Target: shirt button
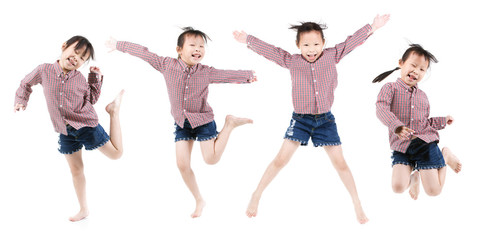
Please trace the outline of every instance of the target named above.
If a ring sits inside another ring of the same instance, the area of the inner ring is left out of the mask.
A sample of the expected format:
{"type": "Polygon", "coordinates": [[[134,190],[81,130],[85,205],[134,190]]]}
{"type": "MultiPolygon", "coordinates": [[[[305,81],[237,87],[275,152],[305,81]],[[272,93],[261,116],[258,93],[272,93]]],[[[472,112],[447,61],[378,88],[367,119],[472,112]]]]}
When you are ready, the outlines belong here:
{"type": "Polygon", "coordinates": [[[187,75],[188,78],[190,78],[190,75],[187,75]]]}
{"type": "Polygon", "coordinates": [[[60,91],[60,95],[63,95],[62,91],[61,93],[60,91]]]}
{"type": "Polygon", "coordinates": [[[62,105],[59,106],[62,107],[62,105]]]}
{"type": "Polygon", "coordinates": [[[312,71],[314,71],[315,70],[312,66],[312,71]]]}
{"type": "Polygon", "coordinates": [[[315,78],[313,81],[314,82],[316,82],[315,78]]]}
{"type": "Polygon", "coordinates": [[[188,89],[188,86],[186,86],[186,89],[188,89]]]}
{"type": "Polygon", "coordinates": [[[188,100],[186,99],[188,98],[184,98],[184,101],[188,100]]]}
{"type": "Polygon", "coordinates": [[[182,110],[185,112],[186,112],[186,109],[182,110]]]}
{"type": "Polygon", "coordinates": [[[315,93],[318,95],[318,92],[315,93]]]}
{"type": "Polygon", "coordinates": [[[412,104],[411,108],[413,109],[414,107],[412,104]]]}
{"type": "Polygon", "coordinates": [[[66,82],[62,80],[62,83],[64,83],[66,82]]]}

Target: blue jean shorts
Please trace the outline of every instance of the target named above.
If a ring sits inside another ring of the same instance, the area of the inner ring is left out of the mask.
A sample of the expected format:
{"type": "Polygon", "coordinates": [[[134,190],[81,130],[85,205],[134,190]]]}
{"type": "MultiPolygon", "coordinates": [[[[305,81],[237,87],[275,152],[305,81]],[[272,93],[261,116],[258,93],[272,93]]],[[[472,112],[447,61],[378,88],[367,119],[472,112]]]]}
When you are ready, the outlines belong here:
{"type": "Polygon", "coordinates": [[[178,124],[175,123],[175,142],[180,141],[188,141],[190,140],[205,141],[216,138],[218,135],[217,129],[215,121],[210,122],[206,124],[193,128],[187,119],[185,119],[184,126],[182,129],[178,124]]]}
{"type": "Polygon", "coordinates": [[[308,114],[301,114],[293,113],[290,125],[287,130],[285,134],[284,138],[294,141],[300,142],[302,146],[306,146],[311,137],[313,143],[315,147],[321,146],[326,146],[341,145],[340,138],[338,134],[334,115],[330,112],[316,115],[308,114]]]}
{"type": "Polygon", "coordinates": [[[443,155],[436,142],[427,143],[420,138],[416,138],[412,140],[405,154],[397,151],[393,151],[392,158],[392,166],[397,164],[401,164],[410,166],[414,169],[438,169],[446,166],[443,155]]]}
{"type": "Polygon", "coordinates": [[[59,147],[58,151],[63,154],[72,154],[82,149],[84,145],[86,150],[93,150],[102,146],[107,143],[110,139],[109,135],[105,132],[102,126],[99,124],[95,127],[84,127],[77,130],[70,125],[67,125],[67,135],[60,134],[59,139],[59,147]]]}

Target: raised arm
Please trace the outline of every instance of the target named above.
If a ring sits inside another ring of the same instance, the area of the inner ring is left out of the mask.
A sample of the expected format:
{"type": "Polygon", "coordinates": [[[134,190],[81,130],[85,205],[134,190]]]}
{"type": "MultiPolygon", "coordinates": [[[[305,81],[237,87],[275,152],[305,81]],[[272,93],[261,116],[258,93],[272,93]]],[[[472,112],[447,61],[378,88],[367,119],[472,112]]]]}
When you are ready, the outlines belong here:
{"type": "Polygon", "coordinates": [[[37,85],[35,84],[41,83],[42,79],[41,76],[41,72],[43,68],[43,65],[40,65],[27,75],[25,77],[21,82],[19,87],[16,92],[15,98],[14,109],[15,112],[21,110],[19,109],[25,110],[27,106],[30,94],[32,93],[32,86],[37,85]]]}
{"type": "Polygon", "coordinates": [[[149,51],[148,48],[138,44],[122,41],[118,41],[114,38],[110,38],[105,44],[107,48],[109,48],[111,52],[117,50],[122,52],[127,53],[133,56],[138,57],[149,63],[153,67],[157,70],[163,73],[165,71],[167,58],[159,56],[156,54],[149,51]]]}
{"type": "Polygon", "coordinates": [[[337,63],[345,56],[357,47],[363,44],[367,39],[371,35],[377,30],[382,27],[387,23],[389,19],[389,15],[376,16],[372,24],[368,24],[363,27],[357,31],[352,35],[347,37],[347,38],[344,42],[337,44],[334,48],[336,52],[335,57],[337,63]]]}
{"type": "Polygon", "coordinates": [[[93,106],[98,100],[100,96],[101,91],[101,87],[103,83],[103,76],[99,68],[94,66],[90,66],[90,72],[88,76],[89,92],[88,91],[86,100],[90,102],[93,106]]]}
{"type": "Polygon", "coordinates": [[[233,33],[234,37],[238,42],[246,44],[248,48],[249,48],[258,54],[263,56],[269,60],[270,60],[285,68],[289,68],[292,59],[292,55],[286,51],[282,49],[269,44],[258,39],[251,35],[246,34],[244,31],[234,31],[233,33]]]}

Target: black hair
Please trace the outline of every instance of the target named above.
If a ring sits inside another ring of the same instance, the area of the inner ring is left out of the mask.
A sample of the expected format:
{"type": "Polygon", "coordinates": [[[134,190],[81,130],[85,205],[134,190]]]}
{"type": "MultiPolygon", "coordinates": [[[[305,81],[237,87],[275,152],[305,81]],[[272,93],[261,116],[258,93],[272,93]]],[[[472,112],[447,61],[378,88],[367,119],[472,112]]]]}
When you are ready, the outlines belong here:
{"type": "MultiPolygon", "coordinates": [[[[402,57],[401,61],[404,62],[407,60],[410,55],[410,54],[414,53],[420,56],[424,56],[425,59],[429,61],[428,67],[430,67],[430,62],[433,62],[438,63],[438,61],[435,56],[428,51],[424,49],[421,45],[417,44],[410,44],[410,46],[405,52],[402,57]]],[[[386,78],[388,76],[395,71],[400,69],[401,68],[397,67],[395,69],[388,71],[385,72],[379,75],[372,81],[373,83],[380,82],[386,78]]]]}
{"type": "Polygon", "coordinates": [[[177,42],[177,46],[181,48],[183,48],[183,47],[185,40],[185,36],[190,35],[194,35],[195,37],[200,36],[204,39],[205,43],[207,43],[207,40],[211,40],[205,33],[199,30],[197,30],[191,27],[184,27],[183,29],[182,27],[183,33],[179,35],[177,42]]]}
{"type": "Polygon", "coordinates": [[[78,44],[75,46],[75,50],[79,50],[85,47],[85,51],[83,52],[83,56],[84,56],[88,53],[90,54],[88,59],[86,60],[93,59],[94,61],[94,50],[93,46],[89,41],[88,39],[82,36],[76,35],[78,36],[71,37],[68,41],[67,39],[65,48],[67,48],[73,44],[76,43],[78,44]]]}
{"type": "Polygon", "coordinates": [[[323,41],[325,41],[323,30],[327,29],[327,28],[326,24],[311,22],[300,22],[300,25],[290,25],[292,26],[288,29],[293,29],[297,31],[296,42],[298,45],[299,43],[301,34],[304,33],[312,31],[316,31],[320,32],[323,41]]]}

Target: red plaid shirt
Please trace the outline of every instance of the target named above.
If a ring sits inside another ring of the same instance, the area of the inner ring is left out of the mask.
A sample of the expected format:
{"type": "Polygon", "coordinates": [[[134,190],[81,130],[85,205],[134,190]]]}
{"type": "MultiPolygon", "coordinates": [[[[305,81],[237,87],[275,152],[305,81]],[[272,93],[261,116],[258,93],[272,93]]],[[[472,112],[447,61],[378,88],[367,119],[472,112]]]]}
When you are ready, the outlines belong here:
{"type": "Polygon", "coordinates": [[[291,54],[282,49],[266,43],[258,39],[251,35],[247,36],[247,46],[257,53],[285,68],[290,70],[292,82],[292,94],[294,109],[294,113],[307,114],[317,114],[329,112],[332,106],[334,99],[334,91],[337,86],[337,76],[336,65],[341,59],[355,48],[360,45],[368,38],[368,34],[371,29],[371,25],[367,25],[348,37],[345,42],[339,43],[335,47],[324,49],[322,54],[315,62],[311,63],[305,60],[301,54],[291,54]]]}
{"type": "Polygon", "coordinates": [[[378,96],[376,104],[376,113],[381,122],[387,126],[389,130],[389,136],[391,149],[400,152],[405,153],[411,141],[412,140],[402,140],[395,134],[395,130],[401,126],[405,126],[415,131],[414,135],[428,143],[439,140],[439,135],[437,131],[446,127],[446,117],[435,117],[429,118],[430,107],[426,94],[421,90],[416,87],[410,87],[404,83],[400,78],[395,82],[386,83],[382,88],[378,96]]]}
{"type": "Polygon", "coordinates": [[[48,109],[55,131],[62,134],[67,135],[66,124],[69,124],[76,129],[84,127],[96,127],[98,124],[98,118],[93,106],[99,98],[103,81],[103,77],[91,72],[88,78],[88,84],[85,78],[80,72],[75,70],[65,74],[62,70],[58,62],[51,64],[42,64],[36,68],[22,80],[20,86],[16,92],[15,102],[27,106],[30,95],[32,92],[32,86],[40,83],[43,87],[48,109]]]}
{"type": "Polygon", "coordinates": [[[206,124],[214,120],[214,116],[213,111],[207,101],[208,93],[208,87],[210,83],[248,83],[248,80],[253,78],[253,72],[242,70],[218,70],[214,68],[200,64],[196,64],[195,66],[189,67],[181,60],[168,57],[163,57],[151,52],[147,48],[137,44],[122,41],[118,41],[116,46],[117,50],[128,53],[144,60],[157,70],[163,74],[166,81],[167,89],[171,106],[171,112],[176,123],[183,128],[185,119],[187,118],[193,128],[206,124]]]}

